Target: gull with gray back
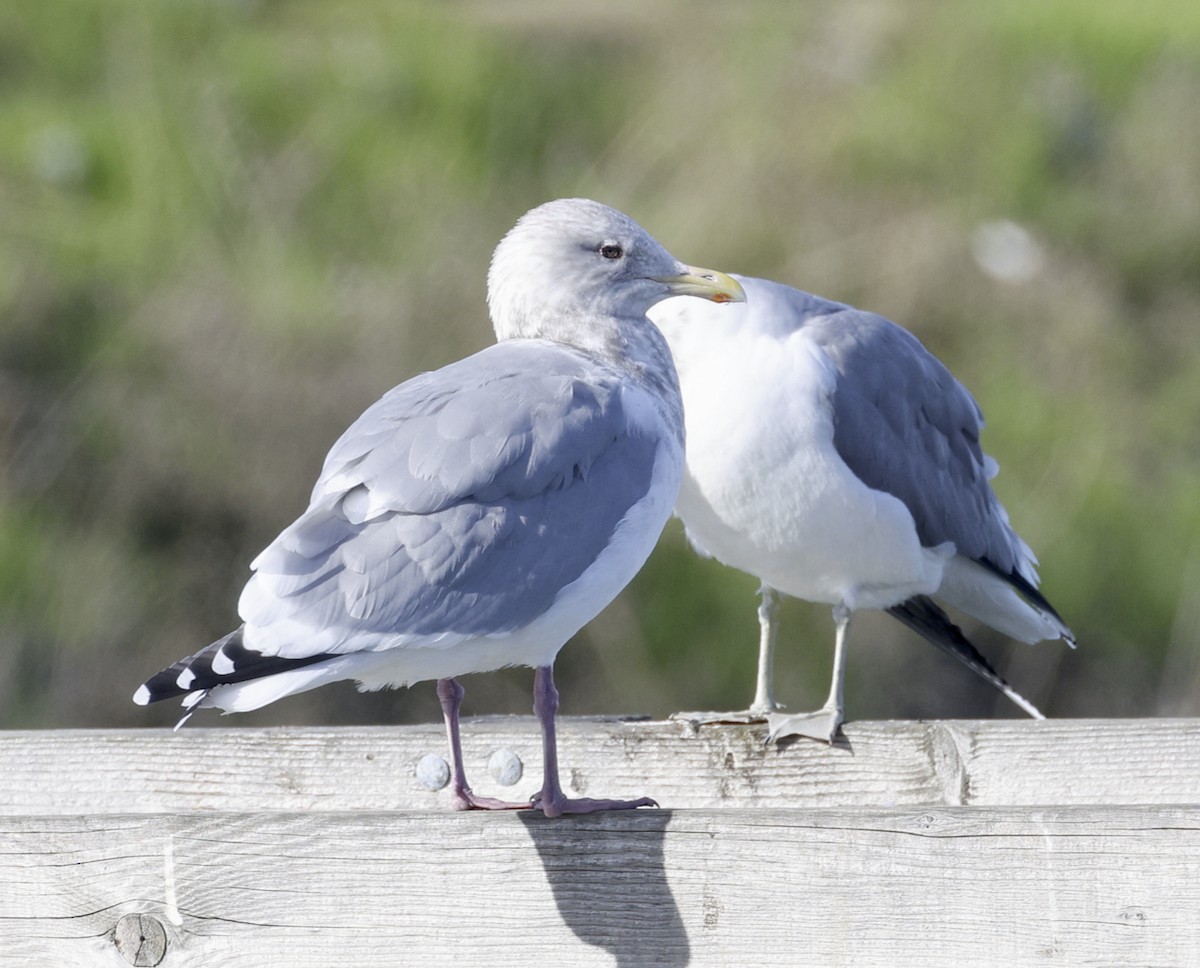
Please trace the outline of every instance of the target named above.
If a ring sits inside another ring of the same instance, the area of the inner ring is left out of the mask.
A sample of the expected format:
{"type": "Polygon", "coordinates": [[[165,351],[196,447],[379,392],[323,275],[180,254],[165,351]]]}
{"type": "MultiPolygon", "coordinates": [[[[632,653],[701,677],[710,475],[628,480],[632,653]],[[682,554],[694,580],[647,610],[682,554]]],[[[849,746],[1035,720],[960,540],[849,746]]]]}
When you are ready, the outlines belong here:
{"type": "Polygon", "coordinates": [[[535,668],[534,707],[543,727],[544,783],[532,802],[549,816],[652,805],[652,800],[569,799],[559,784],[554,724],[558,701],[551,667],[562,645],[616,596],[645,562],[674,505],[683,465],[683,422],[677,377],[664,339],[645,314],[655,302],[679,294],[726,303],[743,297],[730,277],[681,264],[629,217],[596,202],[571,198],[541,205],[521,218],[495,251],[488,279],[488,304],[498,343],[454,364],[409,380],[387,393],[351,425],[329,452],[306,510],[257,557],[238,605],[242,623],[235,631],[150,678],[133,697],[143,704],[181,695],[186,709],[250,710],[333,681],[351,679],[367,690],[436,680],[448,734],[454,807],[488,809],[530,807],[474,795],[465,777],[459,732],[460,675],[519,665],[535,668]]]}
{"type": "Polygon", "coordinates": [[[1035,556],[1011,526],[989,483],[998,467],[981,449],[982,413],[971,395],[913,335],[885,318],[762,279],[736,277],[748,300],[718,315],[683,300],[666,300],[650,312],[671,346],[682,385],[687,431],[686,468],[676,509],[694,548],[761,579],[759,664],[755,700],[746,712],[677,714],[698,721],[768,721],[772,739],[799,734],[832,742],[844,718],[845,649],[851,614],[858,609],[882,609],[973,669],[1033,717],[1042,715],[1003,680],[937,603],[943,601],[1011,637],[1027,643],[1058,639],[1074,644],[1072,633],[1039,590],[1035,556]],[[788,715],[781,711],[771,691],[777,592],[833,606],[836,628],[835,657],[829,698],[820,711],[788,715]]]}

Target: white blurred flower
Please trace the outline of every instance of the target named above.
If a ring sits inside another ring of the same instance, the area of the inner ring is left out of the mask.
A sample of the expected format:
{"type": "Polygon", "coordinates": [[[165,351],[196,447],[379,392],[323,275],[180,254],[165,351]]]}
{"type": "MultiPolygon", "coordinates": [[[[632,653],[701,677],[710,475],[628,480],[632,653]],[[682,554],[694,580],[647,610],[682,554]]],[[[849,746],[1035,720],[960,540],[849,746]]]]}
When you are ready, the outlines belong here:
{"type": "Polygon", "coordinates": [[[1034,277],[1044,265],[1045,257],[1041,246],[1028,230],[1009,220],[998,220],[981,223],[974,231],[971,242],[973,257],[982,271],[995,279],[1006,282],[1024,282],[1034,277]]]}

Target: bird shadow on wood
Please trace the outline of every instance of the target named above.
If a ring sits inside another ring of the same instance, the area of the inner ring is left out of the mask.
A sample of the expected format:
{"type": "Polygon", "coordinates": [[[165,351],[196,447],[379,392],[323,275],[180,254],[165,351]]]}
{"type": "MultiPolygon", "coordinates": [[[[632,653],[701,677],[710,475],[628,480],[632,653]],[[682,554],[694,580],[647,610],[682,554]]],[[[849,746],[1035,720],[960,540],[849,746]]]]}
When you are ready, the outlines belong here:
{"type": "Polygon", "coordinates": [[[565,924],[585,943],[603,948],[614,956],[618,968],[683,968],[690,962],[690,947],[682,917],[667,880],[664,864],[664,840],[673,813],[668,810],[642,810],[546,820],[537,810],[518,814],[529,832],[541,859],[557,906],[565,924]]]}

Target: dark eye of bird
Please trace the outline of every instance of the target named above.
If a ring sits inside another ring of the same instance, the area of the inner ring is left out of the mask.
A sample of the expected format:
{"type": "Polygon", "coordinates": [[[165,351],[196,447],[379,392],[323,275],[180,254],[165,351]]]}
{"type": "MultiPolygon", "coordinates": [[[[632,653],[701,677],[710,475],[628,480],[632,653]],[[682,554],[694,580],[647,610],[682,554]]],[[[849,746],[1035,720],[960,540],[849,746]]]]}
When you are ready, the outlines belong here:
{"type": "Polygon", "coordinates": [[[621,245],[616,243],[606,242],[601,245],[598,250],[603,258],[612,260],[619,259],[624,255],[624,251],[621,245]]]}

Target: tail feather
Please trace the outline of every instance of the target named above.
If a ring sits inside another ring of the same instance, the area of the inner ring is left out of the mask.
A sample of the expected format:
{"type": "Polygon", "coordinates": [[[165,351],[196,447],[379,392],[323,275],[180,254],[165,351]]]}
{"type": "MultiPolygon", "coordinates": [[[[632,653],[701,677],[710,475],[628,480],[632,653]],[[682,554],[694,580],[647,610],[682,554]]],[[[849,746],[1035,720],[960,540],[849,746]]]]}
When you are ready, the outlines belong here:
{"type": "Polygon", "coordinates": [[[888,613],[940,649],[953,656],[1005,695],[1027,714],[1036,719],[1045,718],[1037,708],[1013,689],[995,670],[988,661],[965,636],[949,617],[933,600],[925,596],[915,596],[902,603],[887,609],[888,613]]]}

